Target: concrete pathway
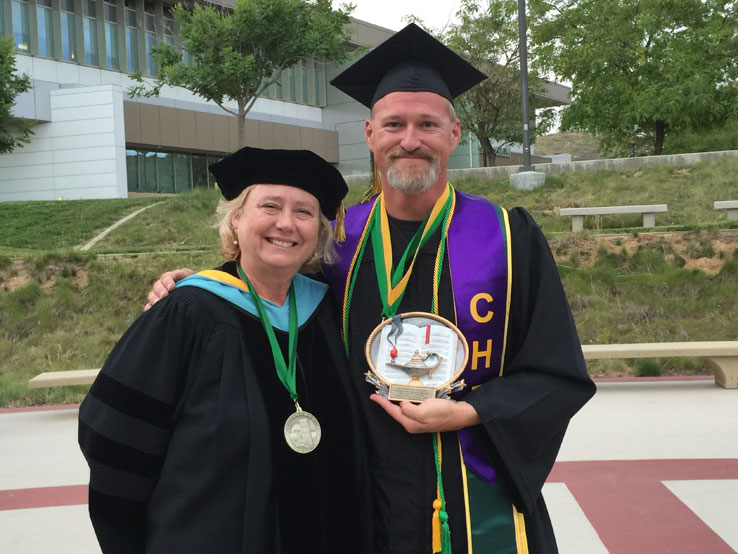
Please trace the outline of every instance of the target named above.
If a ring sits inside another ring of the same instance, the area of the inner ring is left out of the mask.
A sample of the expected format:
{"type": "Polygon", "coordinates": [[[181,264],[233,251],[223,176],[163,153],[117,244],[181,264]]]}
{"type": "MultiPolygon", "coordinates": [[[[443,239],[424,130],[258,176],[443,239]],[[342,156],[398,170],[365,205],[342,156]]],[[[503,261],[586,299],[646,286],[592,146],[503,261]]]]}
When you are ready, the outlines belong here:
{"type": "MultiPolygon", "coordinates": [[[[557,463],[544,490],[562,554],[729,554],[738,550],[738,391],[719,388],[710,380],[599,384],[599,393],[572,422],[557,463]]],[[[76,444],[76,406],[0,411],[0,554],[90,554],[100,552],[86,514],[87,468],[76,444]]]]}
{"type": "Polygon", "coordinates": [[[85,244],[79,247],[79,250],[86,251],[93,247],[98,242],[107,236],[112,231],[121,225],[132,219],[144,211],[162,203],[163,202],[158,202],[144,207],[122,218],[98,234],[85,244]]]}

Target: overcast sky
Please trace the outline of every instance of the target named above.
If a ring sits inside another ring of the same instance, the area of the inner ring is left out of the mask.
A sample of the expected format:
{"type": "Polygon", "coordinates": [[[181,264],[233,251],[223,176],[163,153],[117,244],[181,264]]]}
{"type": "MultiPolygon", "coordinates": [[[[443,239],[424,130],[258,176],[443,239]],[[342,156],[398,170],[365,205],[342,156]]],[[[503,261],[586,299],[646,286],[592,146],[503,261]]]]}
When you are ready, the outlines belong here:
{"type": "MultiPolygon", "coordinates": [[[[440,28],[446,25],[454,16],[458,9],[460,0],[352,0],[355,8],[351,15],[358,19],[396,31],[402,29],[406,24],[403,18],[409,15],[414,15],[420,18],[427,25],[434,28],[440,28]]],[[[333,6],[337,7],[346,2],[338,0],[333,0],[333,6]]]]}

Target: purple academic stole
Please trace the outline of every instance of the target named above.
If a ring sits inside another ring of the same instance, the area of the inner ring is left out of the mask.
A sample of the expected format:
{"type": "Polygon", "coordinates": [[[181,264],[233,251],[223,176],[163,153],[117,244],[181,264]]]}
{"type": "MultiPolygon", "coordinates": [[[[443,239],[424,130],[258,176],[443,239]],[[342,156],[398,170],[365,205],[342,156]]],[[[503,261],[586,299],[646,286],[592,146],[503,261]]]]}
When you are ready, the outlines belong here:
{"type": "MultiPolygon", "coordinates": [[[[454,396],[459,399],[473,388],[502,374],[509,308],[511,258],[507,212],[487,199],[455,191],[455,205],[448,233],[448,256],[458,325],[469,344],[469,360],[462,376],[468,386],[454,396]]],[[[342,303],[344,323],[348,315],[345,310],[347,281],[358,254],[357,250],[367,232],[366,225],[375,200],[349,208],[345,219],[346,241],[337,244],[339,263],[324,268],[332,289],[342,303]]],[[[495,483],[495,473],[469,428],[458,432],[466,465],[489,483],[495,483]]]]}

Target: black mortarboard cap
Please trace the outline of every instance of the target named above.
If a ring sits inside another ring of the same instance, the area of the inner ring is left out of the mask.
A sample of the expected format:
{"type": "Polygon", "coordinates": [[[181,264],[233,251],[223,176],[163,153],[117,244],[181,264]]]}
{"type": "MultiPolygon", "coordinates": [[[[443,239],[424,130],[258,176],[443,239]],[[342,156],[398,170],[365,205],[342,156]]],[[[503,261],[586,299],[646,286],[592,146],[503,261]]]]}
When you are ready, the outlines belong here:
{"type": "Polygon", "coordinates": [[[377,100],[390,93],[399,91],[422,92],[433,92],[451,100],[488,77],[417,25],[410,24],[358,60],[331,81],[332,85],[341,90],[365,106],[371,108],[377,100]]]}
{"type": "Polygon", "coordinates": [[[228,200],[234,199],[247,187],[254,184],[276,184],[293,186],[307,191],[318,199],[321,211],[329,220],[336,218],[339,207],[348,190],[346,183],[338,169],[313,152],[306,150],[286,150],[245,147],[209,166],[224,197],[228,200]]]}

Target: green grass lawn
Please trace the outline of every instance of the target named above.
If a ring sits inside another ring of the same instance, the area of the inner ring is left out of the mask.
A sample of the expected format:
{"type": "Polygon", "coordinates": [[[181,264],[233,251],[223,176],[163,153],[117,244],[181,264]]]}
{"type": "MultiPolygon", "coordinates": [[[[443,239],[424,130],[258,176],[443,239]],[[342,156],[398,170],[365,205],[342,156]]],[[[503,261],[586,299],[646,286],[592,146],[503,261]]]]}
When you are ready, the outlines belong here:
{"type": "MultiPolygon", "coordinates": [[[[220,264],[218,233],[212,229],[217,190],[200,190],[174,197],[112,200],[0,203],[0,407],[79,402],[88,387],[28,390],[26,381],[42,371],[98,368],[124,331],[140,313],[149,287],[162,271],[178,267],[209,268],[220,264]],[[114,230],[87,253],[73,250],[125,215],[155,202],[162,202],[114,230]]],[[[559,266],[583,344],[738,339],[738,253],[725,251],[723,268],[715,275],[681,267],[684,260],[670,258],[665,248],[647,247],[630,254],[600,251],[593,265],[581,264],[574,245],[569,247],[559,266]]],[[[566,206],[668,203],[670,213],[657,215],[657,225],[697,229],[736,228],[735,222],[727,222],[725,213],[712,211],[712,201],[738,199],[738,158],[722,158],[689,168],[653,167],[630,175],[613,172],[581,173],[550,177],[542,189],[527,193],[511,189],[506,181],[461,180],[454,184],[460,189],[486,196],[507,207],[525,206],[551,237],[571,237],[571,218],[556,215],[557,209],[566,206]]],[[[653,362],[606,360],[589,364],[594,374],[626,368],[631,362],[641,374],[651,374],[659,368],[695,373],[704,368],[699,360],[679,359],[653,362]]],[[[640,216],[584,220],[590,237],[593,224],[604,228],[631,227],[623,236],[632,237],[639,232],[640,216]]],[[[707,241],[697,236],[689,246],[695,257],[709,255],[707,241]]],[[[357,202],[363,190],[351,188],[348,205],[357,202]]]]}

